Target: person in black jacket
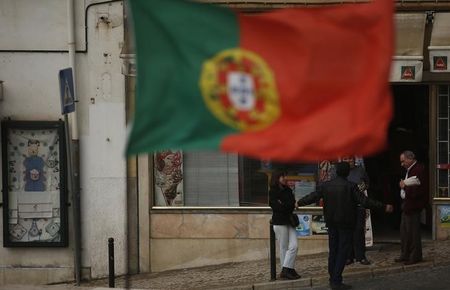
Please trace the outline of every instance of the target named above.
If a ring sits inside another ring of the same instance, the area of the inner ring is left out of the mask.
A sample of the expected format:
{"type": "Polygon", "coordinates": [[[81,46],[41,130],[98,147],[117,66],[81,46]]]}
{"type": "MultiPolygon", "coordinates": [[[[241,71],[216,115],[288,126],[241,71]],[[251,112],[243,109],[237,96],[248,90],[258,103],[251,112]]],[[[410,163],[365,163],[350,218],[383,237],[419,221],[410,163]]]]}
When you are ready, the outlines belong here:
{"type": "MultiPolygon", "coordinates": [[[[363,265],[371,265],[370,261],[366,257],[366,242],[365,238],[366,230],[366,209],[358,204],[357,211],[355,229],[353,235],[352,245],[347,258],[346,265],[349,265],[353,263],[355,258],[357,262],[363,265]]],[[[346,156],[342,157],[342,161],[349,163],[350,169],[347,179],[348,180],[357,184],[358,188],[361,192],[367,196],[367,190],[369,186],[369,178],[363,166],[356,166],[355,160],[355,156],[346,156]]]]}
{"type": "Polygon", "coordinates": [[[297,202],[298,206],[304,206],[316,202],[322,198],[324,203],[323,208],[325,221],[328,228],[329,242],[329,248],[328,271],[330,276],[329,280],[331,289],[351,289],[351,286],[342,283],[342,273],[345,267],[346,259],[352,243],[353,233],[356,224],[357,206],[359,204],[366,208],[385,208],[385,212],[392,212],[392,205],[384,205],[380,202],[370,199],[360,192],[356,184],[347,180],[349,173],[350,167],[347,162],[339,162],[336,166],[337,177],[331,181],[325,182],[321,185],[315,191],[302,198],[297,202]]]}
{"type": "Polygon", "coordinates": [[[290,187],[287,186],[285,176],[286,176],[285,172],[279,171],[275,171],[272,175],[270,184],[269,199],[269,204],[273,211],[272,218],[272,222],[276,238],[279,242],[280,250],[280,264],[282,267],[280,278],[295,279],[299,279],[300,275],[295,270],[294,266],[298,248],[296,231],[290,222],[290,218],[296,206],[296,202],[295,197],[290,187]]]}

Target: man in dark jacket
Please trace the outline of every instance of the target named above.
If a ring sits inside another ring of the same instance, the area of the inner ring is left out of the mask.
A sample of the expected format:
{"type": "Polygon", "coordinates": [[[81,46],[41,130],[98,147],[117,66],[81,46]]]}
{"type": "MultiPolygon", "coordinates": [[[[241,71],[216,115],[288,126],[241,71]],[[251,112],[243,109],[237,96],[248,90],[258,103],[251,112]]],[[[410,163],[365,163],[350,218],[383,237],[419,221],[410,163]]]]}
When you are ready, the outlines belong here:
{"type": "Polygon", "coordinates": [[[330,285],[331,289],[351,289],[351,286],[342,283],[342,273],[345,267],[346,259],[352,243],[353,233],[356,224],[357,206],[359,204],[366,208],[385,208],[385,212],[392,212],[392,205],[384,205],[380,202],[368,198],[360,192],[356,184],[347,180],[350,168],[348,162],[341,162],[336,165],[337,178],[324,183],[317,188],[317,190],[304,197],[297,202],[298,206],[304,206],[316,202],[322,198],[324,203],[323,209],[326,224],[328,228],[329,242],[329,249],[328,270],[330,277],[330,285]]]}
{"type": "MultiPolygon", "coordinates": [[[[354,262],[354,258],[358,262],[363,265],[370,265],[370,261],[366,257],[366,241],[365,237],[366,231],[366,209],[358,204],[355,228],[353,235],[352,245],[348,255],[346,265],[348,265],[354,262]]],[[[347,180],[356,183],[360,191],[367,196],[367,190],[369,186],[369,178],[363,166],[357,166],[355,162],[355,156],[342,156],[342,161],[349,163],[350,167],[350,171],[347,180]]]]}
{"type": "Polygon", "coordinates": [[[421,211],[428,204],[428,187],[427,178],[424,166],[416,161],[415,154],[411,151],[404,151],[400,156],[400,165],[406,169],[406,173],[405,178],[400,181],[399,185],[401,189],[400,194],[403,201],[402,204],[402,214],[400,227],[401,239],[401,254],[399,258],[395,259],[396,262],[402,262],[406,265],[414,264],[422,260],[422,246],[421,241],[420,218],[421,211]]]}

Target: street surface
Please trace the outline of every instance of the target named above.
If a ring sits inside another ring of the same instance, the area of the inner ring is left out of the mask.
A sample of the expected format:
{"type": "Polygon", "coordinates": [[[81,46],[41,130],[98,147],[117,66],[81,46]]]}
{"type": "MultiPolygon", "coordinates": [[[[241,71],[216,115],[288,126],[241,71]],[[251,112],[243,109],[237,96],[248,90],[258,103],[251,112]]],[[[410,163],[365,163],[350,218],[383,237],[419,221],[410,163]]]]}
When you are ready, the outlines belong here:
{"type": "MultiPolygon", "coordinates": [[[[426,269],[421,269],[420,271],[416,271],[397,273],[381,277],[360,279],[358,280],[347,280],[343,282],[352,285],[354,290],[403,290],[401,289],[415,290],[434,289],[432,290],[450,289],[450,266],[444,266],[442,267],[437,267],[426,269]]],[[[328,287],[315,287],[314,290],[322,290],[329,289],[328,287]]]]}

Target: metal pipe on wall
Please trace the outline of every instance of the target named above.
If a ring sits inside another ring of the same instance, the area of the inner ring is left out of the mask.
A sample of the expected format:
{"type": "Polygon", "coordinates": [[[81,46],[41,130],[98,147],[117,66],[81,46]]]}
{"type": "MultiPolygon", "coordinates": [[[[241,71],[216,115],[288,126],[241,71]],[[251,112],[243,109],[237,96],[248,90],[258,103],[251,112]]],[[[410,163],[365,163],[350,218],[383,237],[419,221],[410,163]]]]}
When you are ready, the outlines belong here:
{"type": "MultiPolygon", "coordinates": [[[[70,132],[66,132],[72,137],[68,146],[72,146],[71,155],[67,157],[71,159],[72,168],[69,168],[70,191],[72,195],[73,213],[74,243],[74,272],[76,283],[76,285],[80,285],[81,279],[81,225],[80,194],[79,155],[80,157],[79,148],[78,119],[78,112],[76,108],[74,112],[69,114],[69,125],[70,132]]],[[[69,65],[72,69],[73,75],[75,102],[78,102],[76,86],[76,61],[75,57],[76,53],[75,28],[75,17],[74,0],[67,0],[68,41],[68,47],[69,65]]]]}

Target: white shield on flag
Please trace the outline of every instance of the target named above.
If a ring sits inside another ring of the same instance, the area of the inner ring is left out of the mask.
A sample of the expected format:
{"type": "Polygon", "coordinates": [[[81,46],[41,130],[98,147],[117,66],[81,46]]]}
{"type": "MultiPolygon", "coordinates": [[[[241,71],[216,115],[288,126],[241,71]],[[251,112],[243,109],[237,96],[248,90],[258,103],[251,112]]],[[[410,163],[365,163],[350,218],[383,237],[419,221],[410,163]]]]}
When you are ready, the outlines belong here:
{"type": "Polygon", "coordinates": [[[229,96],[230,100],[235,108],[239,110],[246,111],[252,110],[255,106],[254,83],[252,76],[249,74],[241,72],[232,72],[228,74],[227,79],[229,96]]]}

